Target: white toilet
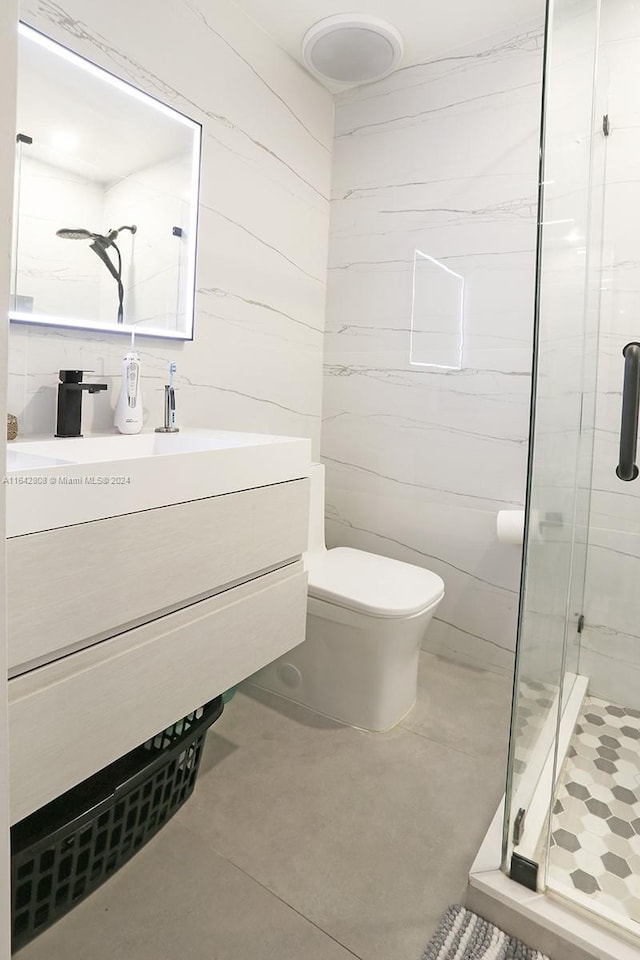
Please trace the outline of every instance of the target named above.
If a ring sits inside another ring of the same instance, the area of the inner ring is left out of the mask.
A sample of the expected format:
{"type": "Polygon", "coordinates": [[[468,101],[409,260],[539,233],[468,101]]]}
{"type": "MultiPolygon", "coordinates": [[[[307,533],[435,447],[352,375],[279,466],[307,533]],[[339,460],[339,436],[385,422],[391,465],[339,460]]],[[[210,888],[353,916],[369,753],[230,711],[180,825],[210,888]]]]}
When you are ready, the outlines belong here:
{"type": "Polygon", "coordinates": [[[324,535],[324,465],[312,466],[309,536],[309,549],[304,559],[309,578],[306,638],[304,642],[252,676],[251,683],[306,706],[321,714],[352,726],[372,731],[386,730],[398,723],[411,709],[416,699],[419,651],[429,623],[444,595],[444,583],[439,576],[420,567],[358,550],[341,547],[327,550],[324,535]]]}

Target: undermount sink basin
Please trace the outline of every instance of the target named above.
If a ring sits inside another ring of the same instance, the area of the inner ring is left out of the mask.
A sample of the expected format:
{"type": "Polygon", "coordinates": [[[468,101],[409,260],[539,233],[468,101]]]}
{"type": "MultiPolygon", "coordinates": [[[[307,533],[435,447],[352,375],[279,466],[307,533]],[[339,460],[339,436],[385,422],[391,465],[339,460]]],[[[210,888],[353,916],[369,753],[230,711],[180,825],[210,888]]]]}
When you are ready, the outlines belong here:
{"type": "Polygon", "coordinates": [[[184,430],[174,434],[150,433],[130,436],[112,435],[13,442],[7,445],[7,536],[11,537],[170,505],[308,476],[310,463],[310,441],[295,438],[214,430],[184,430]]]}

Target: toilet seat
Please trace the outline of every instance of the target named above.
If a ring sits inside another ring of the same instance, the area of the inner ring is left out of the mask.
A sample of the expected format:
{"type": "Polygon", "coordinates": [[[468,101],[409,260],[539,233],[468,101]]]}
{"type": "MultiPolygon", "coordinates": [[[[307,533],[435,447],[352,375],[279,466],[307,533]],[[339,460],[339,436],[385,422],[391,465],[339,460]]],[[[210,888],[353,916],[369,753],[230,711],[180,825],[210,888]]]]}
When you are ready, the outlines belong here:
{"type": "Polygon", "coordinates": [[[341,547],[307,555],[309,597],[327,602],[374,617],[397,618],[414,616],[440,601],[444,594],[444,583],[438,575],[422,568],[393,559],[350,548],[341,547]]]}

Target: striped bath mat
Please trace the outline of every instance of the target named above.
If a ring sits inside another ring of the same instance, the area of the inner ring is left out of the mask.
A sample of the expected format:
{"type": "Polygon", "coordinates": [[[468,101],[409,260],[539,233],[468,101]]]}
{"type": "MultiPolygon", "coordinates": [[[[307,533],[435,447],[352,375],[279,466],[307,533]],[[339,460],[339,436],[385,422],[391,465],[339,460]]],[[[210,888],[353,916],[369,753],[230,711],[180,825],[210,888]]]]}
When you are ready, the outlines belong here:
{"type": "Polygon", "coordinates": [[[494,925],[484,920],[461,906],[452,905],[447,910],[423,955],[421,960],[549,960],[543,954],[510,937],[494,925]]]}

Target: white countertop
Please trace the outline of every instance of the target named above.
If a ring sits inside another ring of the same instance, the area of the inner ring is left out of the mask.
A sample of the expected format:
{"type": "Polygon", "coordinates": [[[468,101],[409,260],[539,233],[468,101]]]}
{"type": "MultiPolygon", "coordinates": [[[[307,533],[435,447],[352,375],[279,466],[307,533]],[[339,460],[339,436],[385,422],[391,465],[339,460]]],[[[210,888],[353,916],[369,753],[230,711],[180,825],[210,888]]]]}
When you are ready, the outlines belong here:
{"type": "Polygon", "coordinates": [[[311,449],[309,440],[305,439],[228,431],[184,429],[175,434],[144,433],[128,436],[114,434],[67,439],[50,438],[8,442],[7,447],[7,472],[5,478],[7,501],[6,536],[12,537],[238,491],[309,476],[311,449]]]}

